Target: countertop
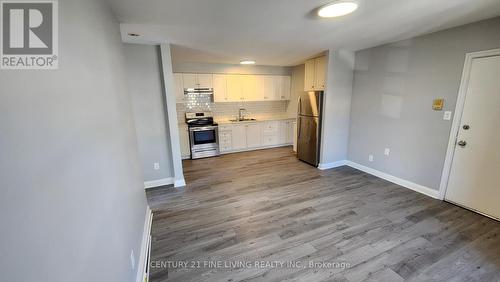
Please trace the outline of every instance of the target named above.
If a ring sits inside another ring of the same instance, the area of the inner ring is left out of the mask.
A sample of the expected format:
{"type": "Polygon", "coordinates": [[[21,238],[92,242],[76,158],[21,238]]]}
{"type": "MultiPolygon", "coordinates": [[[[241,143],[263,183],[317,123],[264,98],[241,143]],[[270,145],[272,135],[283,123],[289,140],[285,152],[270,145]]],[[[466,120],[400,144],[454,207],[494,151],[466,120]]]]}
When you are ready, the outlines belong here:
{"type": "MultiPolygon", "coordinates": [[[[237,122],[235,121],[231,121],[227,119],[221,119],[215,120],[216,123],[221,124],[229,124],[248,123],[262,122],[271,121],[290,120],[296,120],[296,118],[294,117],[288,117],[284,116],[282,117],[272,117],[256,118],[256,120],[246,121],[241,121],[237,122]]],[[[254,118],[252,117],[247,117],[250,118],[254,118]]]]}
{"type": "MultiPolygon", "coordinates": [[[[233,124],[244,123],[249,123],[262,122],[271,121],[290,120],[296,120],[296,117],[283,116],[279,116],[277,117],[269,117],[255,118],[256,120],[250,121],[243,121],[239,122],[231,121],[228,119],[216,119],[215,122],[221,125],[233,124]]],[[[180,122],[178,123],[179,127],[187,127],[187,124],[184,122],[180,122]]],[[[250,117],[247,118],[254,118],[250,116],[250,117]]]]}

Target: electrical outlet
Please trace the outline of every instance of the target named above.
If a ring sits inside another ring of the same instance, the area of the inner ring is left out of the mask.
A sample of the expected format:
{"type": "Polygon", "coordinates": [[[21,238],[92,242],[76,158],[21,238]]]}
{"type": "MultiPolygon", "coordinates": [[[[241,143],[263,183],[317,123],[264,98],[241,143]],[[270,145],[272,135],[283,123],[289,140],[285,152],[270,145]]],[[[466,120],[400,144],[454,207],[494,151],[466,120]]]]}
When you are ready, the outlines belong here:
{"type": "Polygon", "coordinates": [[[158,163],[154,163],[154,168],[155,170],[159,170],[160,168],[160,164],[158,163]]]}
{"type": "Polygon", "coordinates": [[[444,114],[443,119],[446,120],[451,120],[452,114],[452,112],[450,111],[445,111],[444,114]]]}
{"type": "Polygon", "coordinates": [[[368,160],[371,162],[373,162],[374,158],[373,155],[369,155],[368,160]]]}
{"type": "Polygon", "coordinates": [[[384,155],[389,156],[390,154],[390,148],[385,148],[384,155]]]}
{"type": "Polygon", "coordinates": [[[135,261],[134,252],[132,248],[131,252],[130,257],[132,269],[135,269],[135,261]]]}

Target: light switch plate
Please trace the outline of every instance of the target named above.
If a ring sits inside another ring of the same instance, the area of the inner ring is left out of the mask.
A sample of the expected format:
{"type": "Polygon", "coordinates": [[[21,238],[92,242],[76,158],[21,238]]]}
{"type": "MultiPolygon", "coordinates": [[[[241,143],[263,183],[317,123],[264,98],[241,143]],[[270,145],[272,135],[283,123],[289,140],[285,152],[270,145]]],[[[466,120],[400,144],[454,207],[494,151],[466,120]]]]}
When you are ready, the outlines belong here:
{"type": "Polygon", "coordinates": [[[384,155],[389,156],[390,154],[390,148],[385,148],[384,155]]]}
{"type": "Polygon", "coordinates": [[[446,120],[451,120],[452,114],[452,112],[450,111],[445,111],[444,114],[443,119],[446,120]]]}

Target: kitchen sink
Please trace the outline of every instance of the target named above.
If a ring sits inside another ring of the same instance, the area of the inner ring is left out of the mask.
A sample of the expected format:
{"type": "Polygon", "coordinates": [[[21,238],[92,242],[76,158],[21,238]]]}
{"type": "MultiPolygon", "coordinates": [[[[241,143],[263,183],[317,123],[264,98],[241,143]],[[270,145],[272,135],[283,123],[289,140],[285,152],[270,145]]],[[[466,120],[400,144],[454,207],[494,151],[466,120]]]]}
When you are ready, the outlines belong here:
{"type": "Polygon", "coordinates": [[[256,119],[252,118],[244,118],[242,119],[233,119],[229,121],[234,122],[245,122],[252,121],[256,121],[256,119]]]}

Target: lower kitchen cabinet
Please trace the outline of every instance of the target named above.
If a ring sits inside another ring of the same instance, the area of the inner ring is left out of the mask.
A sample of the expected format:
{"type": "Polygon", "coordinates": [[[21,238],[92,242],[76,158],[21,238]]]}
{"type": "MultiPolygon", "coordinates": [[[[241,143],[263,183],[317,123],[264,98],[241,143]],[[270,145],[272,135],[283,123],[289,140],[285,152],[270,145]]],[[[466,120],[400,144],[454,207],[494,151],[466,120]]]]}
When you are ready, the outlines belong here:
{"type": "Polygon", "coordinates": [[[260,123],[254,123],[246,125],[246,141],[247,148],[257,148],[261,146],[261,136],[260,123]]]}
{"type": "Polygon", "coordinates": [[[244,124],[237,124],[232,126],[231,130],[231,134],[232,144],[231,150],[242,150],[247,148],[246,127],[244,124]]]}
{"type": "Polygon", "coordinates": [[[226,124],[219,126],[219,144],[221,153],[226,153],[272,147],[291,145],[293,142],[293,126],[294,124],[292,119],[288,120],[269,121],[235,124],[226,124]]]}
{"type": "Polygon", "coordinates": [[[231,151],[232,145],[232,134],[230,130],[219,130],[219,144],[220,152],[224,152],[231,151]]]}
{"type": "Polygon", "coordinates": [[[291,144],[294,142],[295,130],[295,121],[290,120],[285,122],[285,132],[286,136],[285,143],[291,144]]]}

